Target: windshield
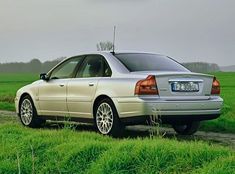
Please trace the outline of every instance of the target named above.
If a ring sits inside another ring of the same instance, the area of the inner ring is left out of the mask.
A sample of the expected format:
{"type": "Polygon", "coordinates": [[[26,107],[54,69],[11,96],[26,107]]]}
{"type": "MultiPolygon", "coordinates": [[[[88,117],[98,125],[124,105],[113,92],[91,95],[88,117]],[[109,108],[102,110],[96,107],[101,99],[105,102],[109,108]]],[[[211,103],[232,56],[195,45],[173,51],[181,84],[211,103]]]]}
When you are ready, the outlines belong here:
{"type": "Polygon", "coordinates": [[[126,66],[128,70],[132,72],[135,71],[179,71],[186,72],[190,71],[174,60],[166,56],[154,54],[138,53],[120,53],[114,55],[126,66]]]}

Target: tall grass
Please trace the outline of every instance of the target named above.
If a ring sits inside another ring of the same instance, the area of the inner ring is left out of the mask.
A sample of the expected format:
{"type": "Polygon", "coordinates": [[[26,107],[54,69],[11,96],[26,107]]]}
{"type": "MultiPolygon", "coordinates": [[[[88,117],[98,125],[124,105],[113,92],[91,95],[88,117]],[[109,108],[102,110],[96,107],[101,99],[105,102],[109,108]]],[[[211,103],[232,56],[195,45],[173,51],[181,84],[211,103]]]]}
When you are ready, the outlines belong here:
{"type": "Polygon", "coordinates": [[[213,173],[213,171],[225,173],[231,173],[235,171],[234,165],[235,161],[234,152],[230,149],[215,145],[210,145],[203,142],[180,142],[176,140],[169,140],[160,138],[116,139],[89,132],[79,132],[67,129],[58,130],[30,129],[22,127],[17,124],[12,123],[10,124],[4,124],[0,125],[0,173],[18,173],[19,169],[23,173],[92,173],[90,174],[131,173],[213,173]]]}

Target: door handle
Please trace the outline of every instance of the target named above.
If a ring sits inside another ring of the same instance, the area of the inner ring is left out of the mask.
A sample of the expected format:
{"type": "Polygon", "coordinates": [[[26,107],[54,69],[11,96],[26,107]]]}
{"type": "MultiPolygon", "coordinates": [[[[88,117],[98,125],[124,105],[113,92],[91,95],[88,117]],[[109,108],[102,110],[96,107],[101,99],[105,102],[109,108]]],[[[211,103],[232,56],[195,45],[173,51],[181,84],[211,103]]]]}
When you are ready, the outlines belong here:
{"type": "Polygon", "coordinates": [[[61,87],[62,87],[66,86],[63,84],[58,85],[61,87]]]}
{"type": "Polygon", "coordinates": [[[94,86],[94,84],[95,83],[91,82],[90,81],[89,86],[94,86]]]}

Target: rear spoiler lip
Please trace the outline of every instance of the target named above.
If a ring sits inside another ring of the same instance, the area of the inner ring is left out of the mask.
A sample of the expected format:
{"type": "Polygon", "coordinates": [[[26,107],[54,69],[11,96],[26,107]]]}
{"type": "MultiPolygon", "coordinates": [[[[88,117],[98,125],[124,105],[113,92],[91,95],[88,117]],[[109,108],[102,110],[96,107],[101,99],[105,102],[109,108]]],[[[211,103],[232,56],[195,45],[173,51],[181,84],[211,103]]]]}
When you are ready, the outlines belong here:
{"type": "Polygon", "coordinates": [[[204,77],[208,77],[213,78],[214,76],[214,75],[199,73],[164,73],[166,74],[162,73],[156,73],[155,76],[158,77],[164,76],[175,75],[181,75],[185,78],[187,78],[187,75],[189,77],[193,76],[204,77]]]}
{"type": "Polygon", "coordinates": [[[130,72],[130,74],[148,75],[162,76],[177,75],[186,75],[184,76],[190,75],[188,76],[192,75],[199,76],[214,77],[214,75],[208,74],[199,73],[191,72],[187,72],[171,71],[133,71],[135,72],[130,72]]]}
{"type": "Polygon", "coordinates": [[[153,75],[157,77],[168,76],[177,75],[181,75],[185,78],[193,76],[203,77],[207,77],[212,78],[215,76],[213,75],[200,73],[190,72],[184,72],[170,71],[166,72],[168,71],[136,71],[134,72],[130,72],[130,74],[137,75],[144,75],[148,76],[149,75],[153,75]]]}

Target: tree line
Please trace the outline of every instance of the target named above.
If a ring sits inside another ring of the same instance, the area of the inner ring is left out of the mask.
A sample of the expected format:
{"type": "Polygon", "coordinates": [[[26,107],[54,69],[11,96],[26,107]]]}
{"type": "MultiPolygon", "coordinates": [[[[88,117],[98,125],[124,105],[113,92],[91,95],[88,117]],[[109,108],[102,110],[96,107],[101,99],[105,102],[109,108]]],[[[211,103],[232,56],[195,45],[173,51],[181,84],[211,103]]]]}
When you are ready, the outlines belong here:
{"type": "Polygon", "coordinates": [[[204,73],[211,72],[216,72],[220,71],[220,69],[218,65],[214,63],[197,62],[191,62],[189,63],[182,63],[183,65],[191,71],[194,72],[204,73]]]}
{"type": "MultiPolygon", "coordinates": [[[[58,63],[62,60],[66,58],[67,57],[62,57],[51,61],[47,61],[42,63],[40,60],[36,59],[32,59],[30,62],[26,63],[21,63],[23,62],[17,63],[18,62],[12,63],[5,63],[1,64],[0,62],[0,72],[4,72],[13,73],[21,72],[28,73],[26,72],[32,73],[36,73],[47,72],[58,63]]],[[[182,65],[183,65],[191,71],[194,72],[213,72],[220,71],[220,69],[218,65],[213,63],[197,62],[192,62],[188,63],[182,63],[182,65]]],[[[111,51],[113,48],[113,43],[109,41],[103,41],[105,42],[100,42],[96,44],[97,50],[98,51],[111,51]]]]}
{"type": "Polygon", "coordinates": [[[22,62],[3,63],[0,63],[0,72],[11,73],[35,73],[48,72],[48,71],[62,60],[66,58],[67,57],[62,57],[51,61],[41,62],[41,61],[37,59],[33,59],[29,62],[26,63],[22,62]]]}
{"type": "MultiPolygon", "coordinates": [[[[0,63],[0,74],[1,72],[10,73],[35,73],[48,72],[48,71],[66,57],[63,57],[61,58],[50,61],[42,62],[41,61],[37,59],[33,59],[29,62],[25,63],[21,62],[7,63],[0,63]]],[[[200,72],[204,73],[209,72],[216,72],[221,70],[217,64],[206,63],[204,62],[191,62],[189,63],[182,63],[184,66],[193,72],[200,72]]]]}

